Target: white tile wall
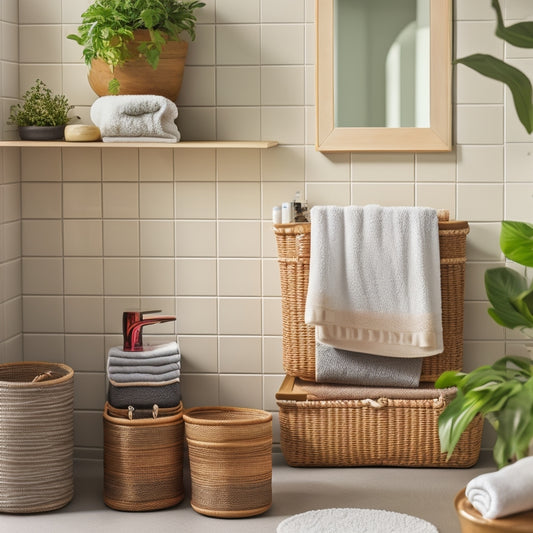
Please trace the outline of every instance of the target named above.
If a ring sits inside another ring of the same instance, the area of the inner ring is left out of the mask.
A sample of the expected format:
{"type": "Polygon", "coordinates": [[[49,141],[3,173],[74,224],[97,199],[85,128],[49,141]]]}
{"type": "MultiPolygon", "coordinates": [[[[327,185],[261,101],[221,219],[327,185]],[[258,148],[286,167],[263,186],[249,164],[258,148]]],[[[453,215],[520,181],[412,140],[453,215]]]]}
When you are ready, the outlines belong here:
{"type": "MultiPolygon", "coordinates": [[[[501,219],[508,217],[533,221],[531,177],[533,142],[522,130],[504,87],[461,66],[456,67],[455,150],[440,154],[322,154],[314,150],[314,0],[209,0],[200,15],[196,41],[191,43],[184,86],[178,102],[178,124],[184,139],[277,139],[282,145],[271,150],[122,149],[76,148],[0,148],[0,361],[39,358],[65,362],[76,369],[76,446],[87,450],[102,447],[101,408],[105,394],[105,355],[110,346],[120,344],[122,310],[143,305],[177,315],[177,322],[151,328],[152,340],[166,340],[179,333],[183,359],[183,392],[186,405],[235,404],[277,410],[274,396],[283,376],[282,359],[279,273],[270,221],[271,208],[301,191],[312,204],[401,204],[446,207],[453,216],[470,221],[465,312],[465,368],[494,360],[520,341],[489,320],[482,277],[485,269],[502,263],[498,240],[501,219]]],[[[95,97],[88,85],[79,47],[63,37],[74,30],[90,0],[2,0],[0,10],[0,115],[3,138],[15,138],[15,130],[5,124],[10,104],[39,76],[55,90],[65,92],[84,121],[95,97]]],[[[494,17],[489,0],[456,0],[455,7],[456,55],[482,51],[512,58],[513,63],[533,75],[533,55],[527,49],[505,48],[494,36],[494,17]]],[[[506,18],[515,21],[530,15],[528,2],[504,1],[506,18]]]]}

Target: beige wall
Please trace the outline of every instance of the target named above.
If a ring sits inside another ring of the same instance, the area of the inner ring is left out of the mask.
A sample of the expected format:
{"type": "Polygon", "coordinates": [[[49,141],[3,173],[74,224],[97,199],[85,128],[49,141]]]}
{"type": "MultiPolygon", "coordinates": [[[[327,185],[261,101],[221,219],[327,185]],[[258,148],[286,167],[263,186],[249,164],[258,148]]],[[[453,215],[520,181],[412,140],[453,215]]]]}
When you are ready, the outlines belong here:
{"type": "MultiPolygon", "coordinates": [[[[177,315],[177,323],[145,329],[162,340],[179,333],[183,357],[183,392],[186,406],[206,404],[246,405],[276,411],[274,395],[282,379],[279,281],[270,221],[271,208],[302,190],[311,204],[424,205],[449,209],[453,217],[470,221],[465,311],[465,368],[499,358],[518,339],[489,320],[482,278],[486,268],[502,261],[498,245],[499,223],[504,217],[532,221],[532,141],[522,130],[501,85],[458,67],[454,113],[456,147],[450,154],[322,154],[314,151],[314,2],[310,0],[209,0],[201,16],[197,42],[192,43],[177,123],[185,139],[276,139],[282,146],[268,150],[68,149],[1,149],[0,260],[0,360],[35,359],[63,361],[76,369],[76,443],[79,453],[97,453],[101,446],[101,413],[105,392],[104,358],[109,347],[120,343],[121,310],[139,305],[177,315]]],[[[95,96],[86,83],[86,67],[80,62],[81,48],[63,37],[74,29],[89,0],[2,0],[0,13],[2,125],[10,103],[38,77],[67,95],[85,121],[95,96]]],[[[458,0],[455,7],[457,55],[485,51],[504,57],[503,44],[493,36],[494,19],[489,0],[458,0]]],[[[526,71],[533,72],[533,53],[508,47],[505,54],[526,71]]],[[[506,0],[506,16],[510,21],[529,15],[529,1],[506,0]]],[[[16,134],[4,125],[4,137],[16,134]]]]}

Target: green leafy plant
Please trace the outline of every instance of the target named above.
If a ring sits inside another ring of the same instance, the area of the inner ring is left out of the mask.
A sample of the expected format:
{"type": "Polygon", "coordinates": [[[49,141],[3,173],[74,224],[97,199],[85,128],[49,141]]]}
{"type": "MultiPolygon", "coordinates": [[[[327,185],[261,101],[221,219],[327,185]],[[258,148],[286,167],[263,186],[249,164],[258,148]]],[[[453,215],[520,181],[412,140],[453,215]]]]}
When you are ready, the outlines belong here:
{"type": "MultiPolygon", "coordinates": [[[[491,366],[482,366],[468,373],[452,371],[443,373],[434,385],[438,388],[457,386],[457,394],[440,416],[438,421],[441,451],[450,457],[462,434],[477,414],[481,415],[495,428],[497,437],[493,452],[494,459],[499,468],[528,454],[528,449],[533,440],[533,358],[510,356],[499,360],[491,366]]],[[[515,263],[516,268],[502,267],[487,270],[485,274],[485,289],[492,307],[487,311],[494,321],[506,328],[519,330],[528,336],[533,338],[533,285],[528,282],[526,267],[533,267],[533,225],[523,222],[503,221],[500,237],[500,248],[507,258],[515,263]]],[[[533,131],[532,83],[523,72],[499,59],[486,54],[474,54],[454,61],[475,70],[485,76],[507,84],[512,94],[514,105],[520,121],[529,134],[533,131]]],[[[533,48],[533,22],[521,22],[508,27],[504,25],[501,8],[498,0],[491,0],[497,19],[496,35],[512,45],[527,48],[533,48]]]]}
{"type": "MultiPolygon", "coordinates": [[[[149,31],[150,40],[140,43],[136,51],[138,55],[144,57],[153,68],[157,68],[162,48],[168,40],[180,41],[182,33],[188,34],[192,41],[196,36],[195,30],[196,18],[194,11],[199,8],[204,7],[205,3],[195,0],[96,0],[82,15],[82,23],[78,28],[78,34],[68,34],[67,38],[74,40],[83,47],[83,56],[86,64],[90,66],[93,59],[100,59],[109,65],[111,72],[116,67],[123,64],[133,57],[127,44],[134,39],[134,30],[145,29],[149,31]]],[[[109,84],[109,94],[119,94],[119,83],[114,77],[109,84]]]]}
{"type": "Polygon", "coordinates": [[[449,459],[462,434],[476,415],[480,414],[494,427],[497,437],[492,454],[499,469],[512,461],[528,456],[528,449],[533,437],[533,361],[526,357],[510,356],[499,360],[492,365],[482,366],[469,373],[451,371],[443,373],[434,386],[441,388],[457,386],[457,394],[439,417],[439,435],[442,452],[447,452],[449,459]]]}
{"type": "MultiPolygon", "coordinates": [[[[533,438],[533,359],[511,356],[502,358],[491,366],[482,366],[469,373],[451,371],[443,373],[434,385],[438,388],[457,386],[457,395],[438,418],[441,451],[451,456],[463,432],[477,414],[484,416],[495,429],[497,437],[493,452],[495,462],[500,467],[527,455],[529,446],[533,438]]],[[[499,324],[510,329],[517,329],[529,336],[533,337],[533,285],[528,282],[525,268],[523,273],[511,267],[498,267],[485,271],[485,289],[490,302],[489,315],[499,324]]],[[[500,236],[500,248],[506,257],[522,267],[533,266],[533,225],[523,222],[503,221],[500,236]]]]}
{"type": "Polygon", "coordinates": [[[70,105],[65,95],[54,95],[44,82],[39,79],[37,79],[35,84],[25,92],[22,98],[22,102],[11,107],[8,124],[19,126],[58,126],[67,124],[70,120],[68,113],[74,106],[70,105]]]}
{"type": "MultiPolygon", "coordinates": [[[[454,61],[475,70],[485,76],[505,83],[510,89],[517,114],[520,121],[528,133],[533,133],[533,105],[532,98],[533,92],[531,83],[527,76],[520,70],[493,56],[486,54],[474,54],[454,61]]],[[[501,8],[498,0],[492,0],[492,6],[496,13],[497,22],[496,35],[513,46],[524,48],[533,48],[533,21],[520,22],[507,27],[504,24],[501,8]]]]}

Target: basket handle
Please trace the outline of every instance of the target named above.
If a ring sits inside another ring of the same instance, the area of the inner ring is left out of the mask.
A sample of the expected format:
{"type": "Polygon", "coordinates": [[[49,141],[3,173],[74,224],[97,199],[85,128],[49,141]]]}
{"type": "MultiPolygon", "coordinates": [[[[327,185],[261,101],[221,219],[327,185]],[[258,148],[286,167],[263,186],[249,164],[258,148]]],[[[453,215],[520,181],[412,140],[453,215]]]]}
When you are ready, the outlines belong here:
{"type": "Polygon", "coordinates": [[[50,370],[48,370],[37,375],[33,378],[32,383],[42,382],[43,381],[47,381],[53,379],[57,374],[50,370]]]}
{"type": "Polygon", "coordinates": [[[384,407],[386,407],[386,403],[385,403],[383,398],[380,398],[377,400],[372,399],[368,398],[369,399],[365,399],[361,402],[363,405],[372,407],[376,409],[380,409],[384,407]]]}

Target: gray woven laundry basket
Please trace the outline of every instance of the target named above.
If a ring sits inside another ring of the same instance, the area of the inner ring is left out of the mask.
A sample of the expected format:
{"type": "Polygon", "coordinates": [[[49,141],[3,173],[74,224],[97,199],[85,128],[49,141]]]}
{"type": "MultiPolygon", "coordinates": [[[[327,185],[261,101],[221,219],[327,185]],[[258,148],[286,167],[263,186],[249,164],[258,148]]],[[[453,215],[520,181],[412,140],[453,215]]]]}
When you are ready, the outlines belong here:
{"type": "Polygon", "coordinates": [[[38,362],[0,363],[0,512],[13,513],[31,513],[54,510],[64,506],[72,499],[74,491],[73,482],[73,370],[65,364],[38,362]]]}

